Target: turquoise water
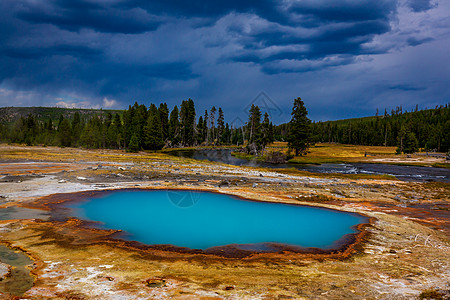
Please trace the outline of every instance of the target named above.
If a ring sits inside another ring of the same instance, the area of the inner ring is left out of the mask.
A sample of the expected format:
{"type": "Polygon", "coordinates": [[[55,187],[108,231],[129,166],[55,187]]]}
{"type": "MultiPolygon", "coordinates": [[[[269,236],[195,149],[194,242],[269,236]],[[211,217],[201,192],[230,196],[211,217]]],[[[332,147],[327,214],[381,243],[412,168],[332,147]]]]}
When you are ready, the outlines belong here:
{"type": "MultiPolygon", "coordinates": [[[[119,229],[127,232],[127,239],[151,245],[167,244],[194,249],[202,249],[233,244],[244,244],[243,249],[253,249],[249,244],[276,243],[305,247],[329,248],[344,235],[356,232],[353,226],[365,221],[364,217],[360,215],[319,208],[243,200],[229,195],[208,192],[150,190],[146,191],[119,191],[107,193],[101,197],[70,205],[75,216],[81,219],[103,222],[102,228],[119,229]]],[[[254,246],[259,249],[263,246],[254,246]]]]}

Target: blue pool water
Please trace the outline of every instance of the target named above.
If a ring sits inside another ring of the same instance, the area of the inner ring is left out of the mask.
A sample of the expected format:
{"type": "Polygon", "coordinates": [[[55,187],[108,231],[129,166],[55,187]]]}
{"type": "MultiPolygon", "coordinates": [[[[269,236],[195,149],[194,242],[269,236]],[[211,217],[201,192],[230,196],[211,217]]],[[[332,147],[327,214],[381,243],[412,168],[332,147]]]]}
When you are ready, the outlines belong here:
{"type": "Polygon", "coordinates": [[[186,191],[149,190],[145,191],[116,191],[69,206],[75,216],[81,219],[102,222],[102,228],[119,229],[127,232],[127,239],[151,245],[167,244],[194,249],[207,249],[213,247],[234,244],[242,245],[241,249],[254,250],[264,248],[264,243],[277,243],[304,247],[331,248],[335,242],[347,234],[356,232],[354,225],[365,222],[366,218],[360,215],[313,207],[250,201],[219,193],[186,191]]]}

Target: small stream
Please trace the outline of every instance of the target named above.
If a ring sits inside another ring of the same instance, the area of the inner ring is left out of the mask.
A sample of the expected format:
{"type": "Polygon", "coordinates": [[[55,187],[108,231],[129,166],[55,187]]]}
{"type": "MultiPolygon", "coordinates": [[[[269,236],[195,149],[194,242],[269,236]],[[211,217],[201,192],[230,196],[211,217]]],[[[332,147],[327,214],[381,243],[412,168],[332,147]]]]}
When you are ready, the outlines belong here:
{"type": "Polygon", "coordinates": [[[239,166],[247,166],[273,168],[295,168],[301,170],[318,173],[363,174],[391,175],[401,180],[408,181],[425,181],[450,182],[450,170],[443,168],[416,166],[403,166],[387,164],[353,163],[332,164],[330,163],[318,165],[308,164],[294,164],[290,163],[282,164],[276,164],[268,163],[256,160],[250,160],[238,158],[231,155],[232,149],[201,149],[197,150],[181,150],[168,152],[169,154],[180,157],[192,158],[199,160],[206,160],[239,166]]]}

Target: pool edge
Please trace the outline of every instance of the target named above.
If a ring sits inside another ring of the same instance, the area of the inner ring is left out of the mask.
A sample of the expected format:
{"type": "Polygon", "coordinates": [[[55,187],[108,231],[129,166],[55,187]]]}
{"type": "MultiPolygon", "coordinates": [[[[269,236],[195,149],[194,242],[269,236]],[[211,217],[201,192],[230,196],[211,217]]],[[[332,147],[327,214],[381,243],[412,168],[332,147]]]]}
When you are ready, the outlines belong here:
{"type": "Polygon", "coordinates": [[[53,217],[48,221],[42,222],[55,226],[65,224],[74,231],[85,230],[97,233],[103,233],[99,239],[98,234],[93,234],[84,244],[106,243],[133,250],[148,252],[152,251],[174,253],[189,255],[203,255],[227,258],[238,258],[279,257],[292,255],[314,257],[320,259],[329,258],[342,259],[347,258],[362,250],[363,244],[367,239],[370,232],[366,229],[373,225],[376,219],[359,212],[353,212],[311,204],[269,201],[246,197],[213,189],[204,189],[156,187],[145,187],[143,188],[118,188],[53,194],[36,199],[31,202],[17,205],[21,207],[39,209],[49,211],[53,217]],[[72,217],[68,220],[67,216],[57,217],[62,212],[69,209],[64,207],[65,204],[83,201],[88,197],[93,198],[102,196],[108,193],[120,191],[144,191],[153,190],[189,191],[219,193],[237,198],[245,201],[275,203],[290,205],[311,207],[359,215],[366,218],[366,222],[355,225],[357,232],[344,235],[330,248],[326,249],[311,247],[303,247],[274,243],[267,243],[275,246],[278,250],[272,252],[247,250],[239,249],[236,244],[213,247],[204,250],[170,245],[147,245],[140,242],[121,239],[122,231],[118,230],[96,228],[91,226],[99,223],[94,221],[87,221],[72,217]]]}

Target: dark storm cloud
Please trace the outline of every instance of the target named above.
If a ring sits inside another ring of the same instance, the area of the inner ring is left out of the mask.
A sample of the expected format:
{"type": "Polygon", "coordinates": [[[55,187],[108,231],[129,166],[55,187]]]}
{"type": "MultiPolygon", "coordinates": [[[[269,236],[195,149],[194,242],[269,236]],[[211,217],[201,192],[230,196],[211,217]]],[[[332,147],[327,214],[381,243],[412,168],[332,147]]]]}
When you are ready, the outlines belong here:
{"type": "MultiPolygon", "coordinates": [[[[373,49],[363,46],[367,43],[371,42],[375,36],[390,32],[390,19],[396,8],[395,1],[327,1],[307,0],[292,3],[292,5],[285,7],[284,12],[290,21],[288,25],[274,24],[269,24],[265,30],[246,33],[244,28],[232,28],[237,32],[241,31],[242,37],[240,41],[243,50],[231,56],[230,60],[238,62],[251,62],[262,65],[262,70],[270,74],[286,72],[293,72],[296,68],[288,65],[286,69],[269,67],[264,64],[282,60],[321,60],[331,56],[354,55],[380,53],[380,49],[373,49]],[[274,46],[279,48],[275,53],[264,53],[259,50],[274,46]],[[294,45],[294,50],[287,48],[294,45]]],[[[317,63],[315,68],[298,68],[299,71],[315,70],[321,66],[326,69],[330,65],[326,63],[317,63]]],[[[387,52],[390,48],[385,48],[383,52],[387,52]]],[[[346,63],[352,60],[345,59],[346,63]]]]}
{"type": "Polygon", "coordinates": [[[407,39],[407,41],[408,45],[413,46],[417,46],[422,44],[425,43],[433,41],[433,38],[428,37],[426,38],[421,38],[411,37],[407,39]]]}
{"type": "MultiPolygon", "coordinates": [[[[409,56],[397,54],[406,49],[427,49],[432,42],[441,45],[433,50],[445,49],[446,43],[439,43],[446,35],[446,17],[436,9],[435,1],[405,0],[341,0],[219,0],[215,1],[147,0],[0,0],[0,105],[27,96],[21,91],[30,91],[29,104],[40,95],[48,105],[48,95],[75,94],[97,104],[105,97],[124,103],[128,101],[172,97],[174,104],[186,97],[199,98],[199,106],[209,105],[211,98],[226,107],[231,97],[239,102],[250,101],[261,89],[269,88],[268,93],[293,100],[302,82],[308,82],[309,97],[317,96],[317,102],[335,96],[326,93],[334,83],[336,95],[344,92],[353,95],[349,101],[354,101],[357,93],[364,93],[364,101],[379,95],[390,95],[396,99],[404,94],[422,93],[421,97],[433,89],[417,83],[416,79],[427,74],[430,65],[425,63],[410,73],[409,67],[422,60],[416,58],[403,65],[397,61],[409,56]],[[400,65],[391,78],[400,79],[396,84],[374,84],[374,88],[367,88],[367,82],[377,82],[376,69],[379,63],[385,70],[396,64],[400,65]],[[348,73],[355,72],[354,79],[346,81],[348,73]],[[363,84],[360,74],[368,74],[363,84]],[[323,90],[323,82],[327,82],[327,91],[323,90]],[[366,69],[356,70],[365,63],[366,69]],[[349,87],[360,84],[358,88],[349,87]],[[371,61],[377,61],[376,67],[371,61]]],[[[435,87],[433,97],[444,84],[433,83],[435,87]]],[[[440,0],[439,5],[448,10],[446,2],[440,0]]],[[[436,60],[445,54],[432,56],[436,60]]],[[[334,105],[341,108],[349,105],[334,105]]]]}
{"type": "Polygon", "coordinates": [[[122,10],[112,7],[106,3],[101,4],[85,1],[52,0],[47,2],[44,6],[40,3],[32,3],[26,2],[16,14],[18,18],[31,23],[40,24],[51,24],[63,29],[74,31],[78,31],[83,28],[87,28],[102,32],[113,33],[135,34],[154,30],[160,25],[159,21],[154,20],[147,14],[143,10],[135,9],[122,10]]]}
{"type": "Polygon", "coordinates": [[[419,86],[412,85],[406,84],[397,84],[399,85],[394,85],[389,87],[389,89],[393,90],[410,91],[418,91],[425,90],[426,88],[419,86]]]}
{"type": "Polygon", "coordinates": [[[434,7],[434,6],[431,2],[431,0],[409,0],[408,3],[411,9],[415,12],[421,12],[426,11],[434,7]]]}
{"type": "Polygon", "coordinates": [[[303,60],[296,63],[291,61],[283,62],[271,62],[264,64],[263,68],[263,72],[267,74],[272,75],[282,73],[301,73],[315,71],[323,69],[326,69],[338,66],[342,66],[350,64],[354,62],[354,58],[351,56],[339,56],[332,59],[318,60],[303,60]]]}
{"type": "Polygon", "coordinates": [[[35,59],[53,56],[56,55],[66,55],[90,60],[94,59],[98,57],[102,54],[101,50],[85,46],[64,44],[50,47],[42,48],[38,48],[34,47],[30,48],[6,48],[0,51],[0,53],[8,57],[16,59],[35,59]]]}
{"type": "Polygon", "coordinates": [[[137,35],[155,30],[160,23],[154,21],[155,17],[149,15],[145,10],[134,7],[122,10],[113,6],[111,2],[81,1],[22,1],[18,3],[12,0],[0,3],[0,84],[14,90],[41,90],[47,94],[67,90],[74,94],[95,96],[100,95],[113,97],[131,90],[151,88],[154,80],[182,81],[197,78],[189,62],[158,57],[133,62],[133,57],[119,48],[112,51],[112,43],[122,44],[120,34],[137,35]],[[117,57],[117,50],[122,59],[117,57]],[[86,28],[92,31],[81,31],[86,28]]]}
{"type": "Polygon", "coordinates": [[[278,20],[282,19],[282,14],[278,7],[277,1],[265,0],[217,0],[213,1],[195,0],[191,1],[175,0],[154,0],[150,1],[144,0],[132,0],[130,1],[124,1],[117,4],[117,7],[133,8],[137,7],[145,9],[150,13],[155,13],[169,15],[186,18],[198,17],[211,18],[216,19],[231,12],[246,13],[248,12],[257,14],[272,20],[278,20]]]}
{"type": "Polygon", "coordinates": [[[327,26],[326,28],[320,28],[313,31],[311,35],[307,36],[299,36],[295,34],[295,27],[291,32],[288,28],[280,27],[276,30],[270,29],[264,32],[259,32],[249,35],[249,44],[244,44],[244,47],[249,49],[260,48],[277,45],[281,46],[297,44],[314,44],[315,42],[330,41],[340,41],[344,42],[350,39],[357,40],[361,43],[366,42],[371,39],[374,35],[388,32],[390,29],[389,22],[378,20],[368,20],[370,21],[365,21],[341,23],[327,26]]]}
{"type": "Polygon", "coordinates": [[[321,24],[327,22],[344,22],[376,20],[387,20],[396,7],[396,1],[389,0],[367,1],[352,0],[336,1],[312,0],[295,1],[290,8],[293,12],[303,16],[305,20],[310,22],[310,25],[321,24]]]}
{"type": "Polygon", "coordinates": [[[3,57],[0,61],[2,65],[10,67],[0,70],[0,78],[8,78],[12,70],[18,82],[23,86],[34,87],[43,84],[50,84],[54,81],[58,83],[54,86],[58,88],[78,82],[95,85],[97,83],[102,83],[98,88],[103,92],[109,94],[117,92],[122,92],[137,85],[146,84],[153,78],[172,80],[185,80],[197,77],[192,71],[190,65],[183,62],[151,63],[135,65],[125,64],[119,62],[109,61],[102,57],[100,52],[92,49],[63,46],[58,46],[50,49],[28,50],[6,52],[11,59],[3,57]],[[28,76],[32,73],[40,76],[28,76]],[[42,60],[43,56],[47,58],[42,60]]]}

